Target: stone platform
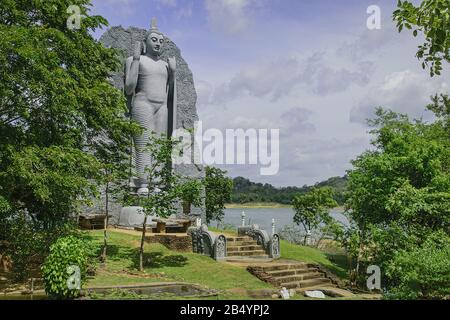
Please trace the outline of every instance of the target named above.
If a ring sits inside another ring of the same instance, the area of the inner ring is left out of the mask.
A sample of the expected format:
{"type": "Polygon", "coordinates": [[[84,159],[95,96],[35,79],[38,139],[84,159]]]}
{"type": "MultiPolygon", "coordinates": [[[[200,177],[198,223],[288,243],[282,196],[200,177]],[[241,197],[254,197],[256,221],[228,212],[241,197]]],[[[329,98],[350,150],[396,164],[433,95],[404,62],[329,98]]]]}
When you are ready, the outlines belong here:
{"type": "Polygon", "coordinates": [[[172,250],[182,252],[193,252],[192,243],[192,239],[187,233],[181,234],[177,233],[175,234],[171,234],[165,233],[167,234],[150,234],[146,235],[145,240],[148,243],[159,243],[172,250]]]}

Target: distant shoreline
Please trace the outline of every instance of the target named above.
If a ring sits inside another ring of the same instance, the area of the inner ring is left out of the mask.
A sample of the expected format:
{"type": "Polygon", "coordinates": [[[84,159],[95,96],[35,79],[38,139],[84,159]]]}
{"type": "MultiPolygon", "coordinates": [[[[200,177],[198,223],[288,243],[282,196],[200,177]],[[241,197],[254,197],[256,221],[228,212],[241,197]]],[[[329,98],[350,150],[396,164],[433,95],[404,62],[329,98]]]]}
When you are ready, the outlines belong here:
{"type": "Polygon", "coordinates": [[[292,208],[292,205],[289,205],[276,203],[266,202],[268,203],[260,202],[256,202],[252,203],[245,203],[241,204],[239,203],[235,203],[225,204],[225,208],[227,209],[246,208],[292,208]]]}
{"type": "MultiPolygon", "coordinates": [[[[255,202],[253,203],[242,203],[244,204],[237,203],[233,203],[225,204],[225,208],[228,209],[238,209],[243,208],[241,209],[250,208],[292,208],[292,205],[268,202],[267,203],[261,202],[255,202]]],[[[342,206],[338,206],[340,207],[333,208],[340,211],[344,211],[344,207],[342,206]]]]}

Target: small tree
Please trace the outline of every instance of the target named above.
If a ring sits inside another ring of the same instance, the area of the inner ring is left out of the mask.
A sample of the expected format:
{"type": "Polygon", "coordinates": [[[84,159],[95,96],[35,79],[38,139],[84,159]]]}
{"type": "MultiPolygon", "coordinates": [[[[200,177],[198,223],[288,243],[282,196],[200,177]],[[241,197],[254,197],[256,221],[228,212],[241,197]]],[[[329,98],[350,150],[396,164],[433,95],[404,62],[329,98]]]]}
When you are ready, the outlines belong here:
{"type": "Polygon", "coordinates": [[[179,191],[182,202],[183,208],[183,213],[188,216],[191,212],[191,205],[198,207],[202,205],[202,199],[201,194],[203,186],[202,182],[198,180],[194,179],[187,179],[187,181],[185,177],[185,182],[179,185],[179,191]]]}
{"type": "Polygon", "coordinates": [[[322,241],[327,238],[330,239],[340,242],[339,240],[344,236],[345,230],[343,224],[339,222],[335,219],[330,216],[327,222],[319,228],[319,237],[316,242],[314,246],[319,247],[322,241]]]}
{"type": "Polygon", "coordinates": [[[176,200],[180,194],[180,189],[179,185],[180,177],[173,172],[171,163],[172,151],[176,141],[163,135],[157,136],[154,132],[150,136],[146,151],[147,151],[152,160],[151,165],[146,168],[147,178],[149,182],[149,193],[145,196],[132,196],[129,200],[143,208],[144,219],[139,254],[139,270],[142,271],[144,266],[143,255],[144,257],[144,245],[146,233],[147,217],[153,215],[165,218],[176,212],[176,200]]]}
{"type": "MultiPolygon", "coordinates": [[[[293,205],[295,213],[294,218],[294,222],[298,225],[302,225],[306,232],[316,229],[322,224],[330,224],[333,220],[329,214],[329,209],[337,206],[337,202],[333,198],[333,190],[328,187],[323,188],[313,188],[307,193],[296,196],[293,201],[293,205]]],[[[306,244],[307,234],[305,234],[304,241],[303,243],[306,244]]]]}
{"type": "Polygon", "coordinates": [[[224,215],[225,203],[230,202],[233,188],[233,180],[225,176],[227,172],[217,168],[208,166],[206,169],[206,174],[204,180],[205,190],[206,196],[205,200],[206,212],[206,219],[208,224],[213,220],[222,221],[224,215]]]}
{"type": "Polygon", "coordinates": [[[100,260],[102,263],[106,263],[107,251],[107,230],[109,223],[109,212],[111,198],[121,202],[126,193],[130,169],[129,152],[130,152],[129,148],[130,144],[128,139],[124,139],[113,142],[100,141],[97,143],[98,147],[95,153],[96,157],[101,160],[102,164],[102,182],[105,197],[104,202],[105,221],[104,226],[104,242],[100,260]]]}

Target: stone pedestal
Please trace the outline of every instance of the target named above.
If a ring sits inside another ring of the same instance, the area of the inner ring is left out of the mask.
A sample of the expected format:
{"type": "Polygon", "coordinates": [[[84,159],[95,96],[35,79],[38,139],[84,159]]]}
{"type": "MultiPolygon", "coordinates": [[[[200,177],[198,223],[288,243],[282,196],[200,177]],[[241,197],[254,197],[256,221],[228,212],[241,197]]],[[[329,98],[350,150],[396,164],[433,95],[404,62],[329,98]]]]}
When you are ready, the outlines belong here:
{"type": "Polygon", "coordinates": [[[161,234],[165,234],[166,232],[166,224],[164,223],[157,223],[156,229],[156,233],[161,234]]]}
{"type": "MultiPolygon", "coordinates": [[[[143,212],[143,208],[142,207],[134,206],[131,206],[127,207],[123,207],[121,210],[118,221],[118,225],[124,227],[128,227],[132,228],[137,226],[141,226],[143,225],[145,216],[143,212]]],[[[151,220],[156,217],[154,216],[148,216],[147,219],[147,226],[152,226],[156,224],[151,220]]]]}

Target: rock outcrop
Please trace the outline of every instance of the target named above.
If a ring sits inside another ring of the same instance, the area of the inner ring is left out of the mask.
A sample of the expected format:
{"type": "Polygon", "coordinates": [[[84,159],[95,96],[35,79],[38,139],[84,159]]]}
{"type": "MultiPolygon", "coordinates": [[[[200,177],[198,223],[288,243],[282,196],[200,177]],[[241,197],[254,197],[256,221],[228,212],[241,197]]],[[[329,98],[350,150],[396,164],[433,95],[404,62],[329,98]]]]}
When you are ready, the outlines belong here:
{"type": "MultiPolygon", "coordinates": [[[[177,128],[181,128],[190,129],[194,127],[194,123],[198,120],[198,116],[196,107],[197,97],[192,73],[182,56],[180,50],[173,41],[166,37],[161,53],[161,58],[166,61],[170,57],[175,57],[177,62],[177,128]]],[[[133,27],[126,29],[120,26],[109,28],[101,37],[99,41],[107,47],[118,49],[124,63],[126,58],[133,55],[133,50],[136,42],[145,40],[147,31],[146,30],[133,27]]],[[[175,170],[182,175],[198,179],[204,178],[204,171],[202,166],[192,164],[176,166],[175,170]]],[[[124,84],[124,73],[123,69],[112,74],[111,77],[112,84],[119,89],[123,90],[124,84]]],[[[121,210],[121,205],[113,202],[110,206],[111,210],[111,224],[118,224],[121,210]]],[[[98,213],[103,213],[104,194],[100,201],[95,202],[94,206],[84,211],[91,214],[98,213]]],[[[192,214],[199,216],[205,221],[205,211],[204,206],[197,208],[192,208],[192,214]]],[[[181,205],[179,212],[182,212],[181,205]]]]}

